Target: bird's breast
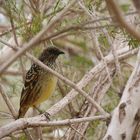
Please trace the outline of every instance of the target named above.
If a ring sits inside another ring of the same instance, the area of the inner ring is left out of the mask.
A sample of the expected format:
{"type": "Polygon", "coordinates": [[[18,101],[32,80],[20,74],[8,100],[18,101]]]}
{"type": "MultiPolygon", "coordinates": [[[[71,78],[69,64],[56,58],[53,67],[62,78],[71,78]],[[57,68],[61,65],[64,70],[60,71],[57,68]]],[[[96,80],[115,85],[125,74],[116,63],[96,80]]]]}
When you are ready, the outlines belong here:
{"type": "Polygon", "coordinates": [[[49,98],[51,96],[55,89],[57,81],[57,77],[49,73],[50,74],[45,74],[45,75],[41,77],[40,81],[40,85],[41,87],[40,92],[38,96],[38,98],[34,103],[34,105],[37,105],[43,102],[49,98]]]}

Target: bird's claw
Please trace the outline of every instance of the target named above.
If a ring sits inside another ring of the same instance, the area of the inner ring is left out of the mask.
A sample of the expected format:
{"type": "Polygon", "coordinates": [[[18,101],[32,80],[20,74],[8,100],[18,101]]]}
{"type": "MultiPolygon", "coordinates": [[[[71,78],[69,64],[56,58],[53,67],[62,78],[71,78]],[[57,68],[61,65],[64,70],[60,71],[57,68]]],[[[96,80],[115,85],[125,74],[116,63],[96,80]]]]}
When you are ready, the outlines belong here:
{"type": "Polygon", "coordinates": [[[46,121],[50,121],[50,114],[47,112],[44,113],[44,114],[46,118],[46,121]]]}

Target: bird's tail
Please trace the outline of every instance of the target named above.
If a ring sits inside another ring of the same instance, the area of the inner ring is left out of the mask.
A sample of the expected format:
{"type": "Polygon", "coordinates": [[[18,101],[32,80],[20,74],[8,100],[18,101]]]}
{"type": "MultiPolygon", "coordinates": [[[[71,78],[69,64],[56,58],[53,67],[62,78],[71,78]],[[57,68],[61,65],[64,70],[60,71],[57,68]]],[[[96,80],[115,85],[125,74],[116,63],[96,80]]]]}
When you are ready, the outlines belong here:
{"type": "Polygon", "coordinates": [[[25,114],[29,108],[28,106],[24,107],[20,107],[18,116],[18,120],[20,118],[23,118],[25,114]]]}

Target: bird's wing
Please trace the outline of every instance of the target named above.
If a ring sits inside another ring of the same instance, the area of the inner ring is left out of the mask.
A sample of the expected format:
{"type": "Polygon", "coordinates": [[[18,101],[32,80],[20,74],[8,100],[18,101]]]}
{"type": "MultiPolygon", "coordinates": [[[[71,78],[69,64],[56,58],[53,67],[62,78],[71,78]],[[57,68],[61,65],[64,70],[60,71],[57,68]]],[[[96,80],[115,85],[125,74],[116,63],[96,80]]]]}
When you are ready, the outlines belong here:
{"type": "Polygon", "coordinates": [[[23,89],[22,89],[20,101],[20,107],[26,106],[30,106],[28,105],[32,104],[33,95],[37,94],[33,92],[38,92],[39,88],[39,86],[37,86],[37,83],[39,79],[41,70],[39,66],[35,64],[33,64],[29,70],[26,75],[26,77],[23,89]]]}

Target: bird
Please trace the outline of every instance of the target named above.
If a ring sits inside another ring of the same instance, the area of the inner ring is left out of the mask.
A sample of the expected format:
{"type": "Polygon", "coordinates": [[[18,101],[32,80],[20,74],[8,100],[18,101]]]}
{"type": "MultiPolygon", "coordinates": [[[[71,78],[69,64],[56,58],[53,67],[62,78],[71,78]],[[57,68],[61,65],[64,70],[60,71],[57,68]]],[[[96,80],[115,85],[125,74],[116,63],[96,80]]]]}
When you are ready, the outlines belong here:
{"type": "MultiPolygon", "coordinates": [[[[23,118],[30,107],[35,107],[41,103],[45,101],[51,96],[55,89],[57,82],[57,77],[51,73],[45,70],[37,64],[33,63],[31,66],[31,68],[27,71],[24,83],[24,85],[21,92],[20,102],[20,106],[18,116],[17,118],[23,118]]],[[[56,47],[47,47],[41,54],[38,59],[50,68],[54,70],[55,70],[56,66],[56,60],[60,54],[64,54],[64,52],[56,47]]]]}

